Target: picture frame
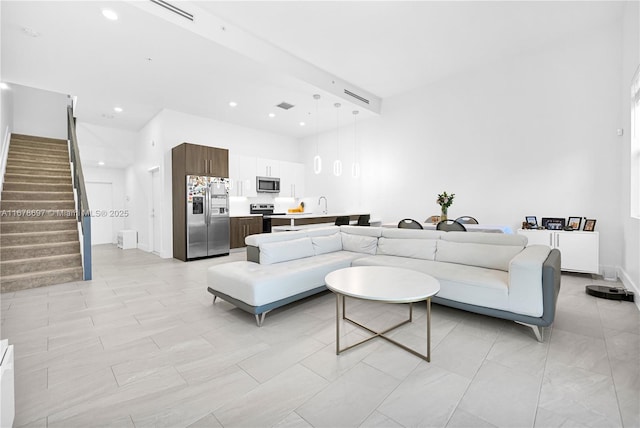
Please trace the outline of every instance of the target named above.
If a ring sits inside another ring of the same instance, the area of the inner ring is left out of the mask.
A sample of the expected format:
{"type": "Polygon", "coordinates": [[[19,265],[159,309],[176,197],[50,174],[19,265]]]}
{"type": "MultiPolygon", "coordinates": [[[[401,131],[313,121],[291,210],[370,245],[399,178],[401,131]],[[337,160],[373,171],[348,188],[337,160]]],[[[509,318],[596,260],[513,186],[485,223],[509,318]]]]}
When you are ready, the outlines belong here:
{"type": "Polygon", "coordinates": [[[531,228],[537,228],[538,225],[536,216],[526,216],[525,219],[526,219],[526,223],[528,223],[531,228]]]}
{"type": "Polygon", "coordinates": [[[576,217],[569,217],[567,223],[567,227],[569,227],[573,230],[580,230],[582,221],[582,217],[574,216],[576,217]]]}
{"type": "Polygon", "coordinates": [[[542,218],[542,225],[545,229],[552,230],[562,230],[565,228],[566,220],[565,218],[542,218]]]}
{"type": "Polygon", "coordinates": [[[588,231],[593,232],[595,229],[596,219],[585,219],[585,222],[582,230],[584,231],[588,231]]]}

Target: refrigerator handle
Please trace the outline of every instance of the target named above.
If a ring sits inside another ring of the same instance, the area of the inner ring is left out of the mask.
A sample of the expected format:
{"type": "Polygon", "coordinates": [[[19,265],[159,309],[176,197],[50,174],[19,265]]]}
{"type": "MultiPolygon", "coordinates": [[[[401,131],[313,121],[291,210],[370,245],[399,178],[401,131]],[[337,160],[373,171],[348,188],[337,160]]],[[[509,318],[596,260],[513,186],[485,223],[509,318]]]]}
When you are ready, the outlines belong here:
{"type": "Polygon", "coordinates": [[[210,210],[209,191],[209,186],[208,183],[205,189],[205,202],[204,206],[205,216],[205,225],[209,226],[209,214],[210,210]]]}

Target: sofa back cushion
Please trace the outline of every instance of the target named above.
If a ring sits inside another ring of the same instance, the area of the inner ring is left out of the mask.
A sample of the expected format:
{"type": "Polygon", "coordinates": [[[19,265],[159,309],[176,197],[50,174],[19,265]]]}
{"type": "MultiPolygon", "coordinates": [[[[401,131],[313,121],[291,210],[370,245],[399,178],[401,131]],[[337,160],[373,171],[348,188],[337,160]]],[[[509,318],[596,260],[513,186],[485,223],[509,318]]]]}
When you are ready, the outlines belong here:
{"type": "MultiPolygon", "coordinates": [[[[378,239],[377,237],[341,232],[342,242],[342,249],[348,251],[375,255],[377,247],[378,239]]],[[[369,229],[364,227],[360,227],[360,229],[369,229]]]]}
{"type": "MultiPolygon", "coordinates": [[[[454,263],[500,270],[508,272],[510,260],[523,250],[525,246],[517,245],[504,245],[483,243],[467,242],[452,242],[444,240],[438,240],[437,245],[435,260],[445,262],[454,263]]],[[[477,232],[460,232],[463,233],[474,234],[477,232]]]]}
{"type": "Polygon", "coordinates": [[[404,257],[428,260],[435,260],[436,248],[437,239],[389,238],[385,238],[384,236],[378,239],[377,255],[384,255],[404,257]]]}
{"type": "Polygon", "coordinates": [[[307,237],[303,237],[301,238],[278,242],[273,242],[260,244],[260,264],[272,264],[302,258],[314,256],[314,249],[311,238],[307,237]]]}
{"type": "Polygon", "coordinates": [[[316,227],[304,231],[305,235],[312,238],[315,236],[323,236],[332,235],[340,232],[340,226],[330,225],[332,226],[327,226],[315,228],[316,227]]]}
{"type": "Polygon", "coordinates": [[[528,240],[526,236],[517,234],[493,233],[481,232],[446,232],[441,235],[441,239],[445,241],[467,243],[475,243],[499,245],[509,245],[525,247],[527,244],[528,240]]]}
{"type": "Polygon", "coordinates": [[[344,225],[340,227],[341,232],[353,235],[365,236],[376,237],[381,237],[383,228],[379,227],[368,227],[356,226],[344,225]]]}
{"type": "Polygon", "coordinates": [[[304,232],[300,231],[284,231],[286,232],[270,233],[265,233],[250,235],[245,238],[245,243],[249,246],[259,247],[264,244],[269,243],[285,241],[301,238],[307,236],[304,232]]]}
{"type": "Polygon", "coordinates": [[[382,237],[389,238],[398,238],[427,239],[431,239],[433,240],[438,239],[448,232],[435,230],[415,229],[391,228],[383,228],[382,233],[382,237]]]}
{"type": "Polygon", "coordinates": [[[332,235],[322,236],[314,236],[310,238],[312,242],[315,255],[318,255],[342,250],[342,238],[340,233],[333,233],[332,235]]]}

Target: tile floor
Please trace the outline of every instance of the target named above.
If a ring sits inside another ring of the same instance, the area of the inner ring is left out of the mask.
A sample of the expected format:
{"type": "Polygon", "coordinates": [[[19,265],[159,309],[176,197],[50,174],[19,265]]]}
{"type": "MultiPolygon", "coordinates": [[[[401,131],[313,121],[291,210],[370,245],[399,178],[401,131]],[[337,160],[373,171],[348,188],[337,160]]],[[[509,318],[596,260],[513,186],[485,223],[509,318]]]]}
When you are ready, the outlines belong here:
{"type": "MultiPolygon", "coordinates": [[[[435,305],[432,317],[432,363],[428,363],[379,339],[335,356],[335,300],[332,294],[323,294],[269,313],[262,328],[257,328],[253,317],[220,300],[215,305],[206,290],[205,273],[207,266],[245,258],[243,251],[221,258],[184,263],[136,250],[123,251],[109,245],[94,247],[94,280],[1,294],[1,336],[16,346],[16,427],[272,427],[419,427],[640,427],[640,315],[635,304],[598,299],[584,294],[584,285],[601,282],[582,275],[563,275],[557,318],[552,330],[547,328],[545,343],[538,343],[528,327],[435,305]]],[[[349,302],[350,315],[372,325],[385,326],[405,316],[406,306],[349,302]]],[[[425,352],[425,307],[417,308],[413,323],[403,327],[395,337],[425,352]]],[[[365,337],[351,326],[345,326],[348,341],[365,337]]]]}

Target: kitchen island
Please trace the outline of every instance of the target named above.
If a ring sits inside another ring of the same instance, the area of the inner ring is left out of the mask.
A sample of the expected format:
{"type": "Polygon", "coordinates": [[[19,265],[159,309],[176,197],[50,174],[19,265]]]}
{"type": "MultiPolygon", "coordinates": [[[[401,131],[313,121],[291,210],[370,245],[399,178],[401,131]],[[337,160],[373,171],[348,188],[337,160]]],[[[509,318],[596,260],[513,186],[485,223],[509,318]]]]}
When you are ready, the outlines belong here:
{"type": "Polygon", "coordinates": [[[358,221],[359,216],[369,214],[367,213],[326,213],[328,214],[320,213],[289,213],[291,214],[279,215],[265,215],[265,218],[271,218],[272,227],[277,226],[288,226],[292,228],[287,230],[295,230],[294,227],[298,226],[318,224],[334,224],[337,217],[344,216],[349,216],[351,222],[358,221]]]}

